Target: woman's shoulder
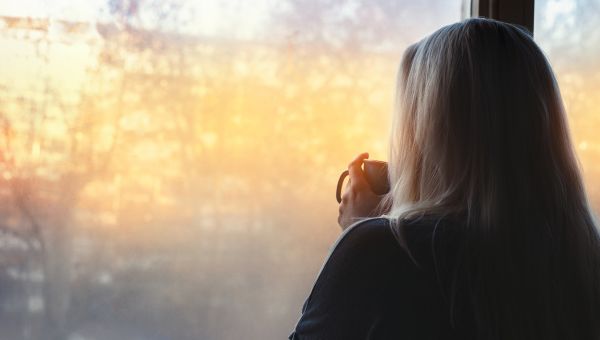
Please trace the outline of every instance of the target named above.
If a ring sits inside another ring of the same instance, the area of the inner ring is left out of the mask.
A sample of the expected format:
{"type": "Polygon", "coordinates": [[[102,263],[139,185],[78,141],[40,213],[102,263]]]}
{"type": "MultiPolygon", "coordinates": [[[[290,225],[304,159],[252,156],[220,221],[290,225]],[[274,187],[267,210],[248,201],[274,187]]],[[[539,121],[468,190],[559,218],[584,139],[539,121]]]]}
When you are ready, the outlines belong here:
{"type": "Polygon", "coordinates": [[[361,258],[361,262],[367,265],[378,263],[403,263],[410,267],[418,267],[422,270],[434,269],[436,259],[433,257],[446,256],[452,258],[460,239],[460,224],[448,218],[438,218],[430,216],[404,219],[394,222],[387,218],[381,217],[366,219],[356,223],[345,230],[331,248],[330,257],[342,258],[355,257],[361,258]],[[390,261],[393,257],[397,261],[390,261]]]}
{"type": "Polygon", "coordinates": [[[393,222],[389,218],[381,217],[376,217],[363,220],[352,225],[342,233],[334,245],[334,249],[341,244],[348,244],[366,246],[391,246],[403,248],[402,244],[405,243],[411,246],[418,246],[424,243],[449,241],[458,236],[460,232],[459,223],[447,218],[426,217],[408,218],[393,222]]]}
{"type": "Polygon", "coordinates": [[[397,294],[396,288],[404,287],[412,291],[418,289],[425,289],[424,283],[431,279],[430,275],[422,270],[407,251],[401,245],[392,229],[393,225],[387,218],[369,218],[356,223],[344,231],[332,248],[328,257],[325,261],[315,285],[316,292],[328,291],[328,287],[343,285],[344,290],[355,292],[347,296],[357,295],[366,296],[370,300],[378,300],[375,296],[386,296],[386,300],[397,294]]]}
{"type": "Polygon", "coordinates": [[[378,217],[376,218],[369,218],[355,223],[347,228],[340,236],[336,244],[343,242],[359,242],[365,244],[370,244],[388,238],[393,235],[390,222],[387,218],[378,217]]]}
{"type": "Polygon", "coordinates": [[[331,254],[341,255],[352,254],[358,254],[362,257],[368,257],[373,258],[385,256],[385,253],[393,252],[400,253],[402,249],[394,234],[389,220],[385,218],[369,218],[355,223],[346,229],[338,238],[331,248],[331,254]]]}

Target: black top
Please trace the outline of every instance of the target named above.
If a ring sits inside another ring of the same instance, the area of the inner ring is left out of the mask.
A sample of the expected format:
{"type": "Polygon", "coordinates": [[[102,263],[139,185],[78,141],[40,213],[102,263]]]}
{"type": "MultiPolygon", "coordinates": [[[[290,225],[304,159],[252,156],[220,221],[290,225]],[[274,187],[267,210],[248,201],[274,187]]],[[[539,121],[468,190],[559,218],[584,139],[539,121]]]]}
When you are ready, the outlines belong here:
{"type": "Polygon", "coordinates": [[[438,262],[433,261],[441,256],[433,255],[435,250],[444,252],[444,263],[453,258],[453,238],[449,233],[441,231],[440,222],[431,220],[405,221],[404,232],[411,257],[400,245],[394,236],[387,219],[377,218],[358,223],[341,235],[325,263],[302,310],[302,315],[289,339],[298,340],[411,339],[465,339],[464,334],[459,336],[459,332],[451,327],[449,307],[441,281],[438,262]]]}

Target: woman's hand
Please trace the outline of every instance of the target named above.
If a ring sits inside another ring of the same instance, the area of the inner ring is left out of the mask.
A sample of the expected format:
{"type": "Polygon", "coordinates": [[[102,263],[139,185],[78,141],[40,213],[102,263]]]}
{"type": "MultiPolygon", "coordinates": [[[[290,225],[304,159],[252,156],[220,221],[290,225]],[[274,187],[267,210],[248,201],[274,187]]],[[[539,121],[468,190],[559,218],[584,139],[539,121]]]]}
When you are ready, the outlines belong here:
{"type": "Polygon", "coordinates": [[[355,222],[361,219],[372,216],[375,214],[383,196],[376,195],[372,190],[366,179],[363,171],[361,167],[364,159],[368,159],[368,153],[362,153],[355,158],[348,166],[349,176],[349,181],[342,196],[342,201],[339,207],[338,223],[343,230],[355,222]]]}

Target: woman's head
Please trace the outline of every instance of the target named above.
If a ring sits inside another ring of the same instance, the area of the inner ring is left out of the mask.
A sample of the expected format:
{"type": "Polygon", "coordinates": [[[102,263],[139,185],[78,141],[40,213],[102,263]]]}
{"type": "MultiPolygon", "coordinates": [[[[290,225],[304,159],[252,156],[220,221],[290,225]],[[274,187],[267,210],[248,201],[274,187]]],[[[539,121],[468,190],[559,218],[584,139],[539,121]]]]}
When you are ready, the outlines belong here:
{"type": "Polygon", "coordinates": [[[548,207],[565,198],[585,200],[575,157],[572,148],[560,94],[552,71],[545,57],[526,31],[512,25],[485,19],[472,19],[444,27],[423,40],[409,47],[404,55],[398,79],[398,97],[391,138],[391,174],[393,186],[394,209],[397,213],[409,207],[440,208],[445,211],[466,209],[477,218],[492,218],[493,210],[515,208],[516,203],[548,207]],[[540,198],[541,191],[548,195],[540,198]]]}
{"type": "Polygon", "coordinates": [[[598,236],[588,205],[572,144],[559,90],[551,68],[544,55],[527,32],[513,25],[486,19],[471,19],[445,27],[406,49],[398,76],[397,106],[392,125],[390,152],[391,211],[388,216],[393,222],[398,237],[402,244],[401,219],[418,215],[462,216],[466,231],[459,266],[452,280],[451,305],[461,298],[472,310],[481,338],[498,339],[569,338],[600,333],[595,318],[600,317],[600,261],[598,236]],[[562,318],[557,314],[565,310],[578,311],[562,318]],[[468,293],[458,298],[460,286],[468,287],[468,293]]]}

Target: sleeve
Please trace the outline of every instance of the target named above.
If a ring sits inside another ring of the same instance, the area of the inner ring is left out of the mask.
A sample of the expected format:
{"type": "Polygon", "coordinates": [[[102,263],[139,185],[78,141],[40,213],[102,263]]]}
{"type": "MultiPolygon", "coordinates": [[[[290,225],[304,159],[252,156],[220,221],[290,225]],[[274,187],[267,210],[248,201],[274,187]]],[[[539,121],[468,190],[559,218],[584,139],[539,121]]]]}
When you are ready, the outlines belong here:
{"type": "Polygon", "coordinates": [[[375,324],[387,289],[386,284],[391,261],[389,257],[396,258],[401,250],[386,224],[369,222],[355,225],[341,236],[325,263],[303,308],[302,315],[289,339],[296,340],[304,340],[367,339],[372,327],[375,324]]]}

